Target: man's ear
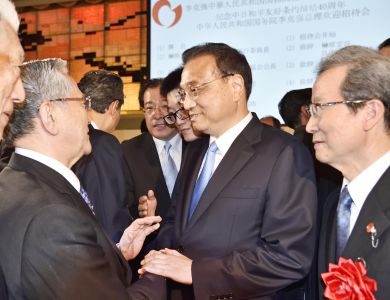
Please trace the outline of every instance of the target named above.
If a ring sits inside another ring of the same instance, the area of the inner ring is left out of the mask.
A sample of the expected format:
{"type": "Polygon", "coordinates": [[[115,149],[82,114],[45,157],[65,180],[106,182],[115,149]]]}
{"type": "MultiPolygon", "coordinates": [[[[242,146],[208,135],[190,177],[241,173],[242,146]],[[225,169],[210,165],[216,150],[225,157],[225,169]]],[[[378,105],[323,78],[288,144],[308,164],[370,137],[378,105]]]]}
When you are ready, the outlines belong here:
{"type": "Polygon", "coordinates": [[[243,94],[244,92],[245,94],[245,86],[243,77],[239,74],[234,74],[234,76],[231,76],[231,82],[233,90],[234,101],[237,101],[241,99],[243,94]]]}
{"type": "Polygon", "coordinates": [[[51,102],[45,101],[46,102],[42,102],[38,111],[38,114],[41,121],[42,127],[48,132],[53,135],[56,135],[58,132],[58,122],[57,118],[56,113],[51,102]]]}
{"type": "Polygon", "coordinates": [[[114,101],[110,103],[108,109],[107,109],[110,115],[112,116],[116,114],[119,108],[119,100],[114,100],[114,101]]]}
{"type": "Polygon", "coordinates": [[[309,113],[307,109],[307,105],[302,105],[300,108],[300,118],[301,124],[306,125],[308,121],[310,118],[310,117],[309,113]]]}
{"type": "Polygon", "coordinates": [[[384,122],[384,117],[385,107],[383,102],[378,99],[373,99],[366,102],[365,107],[365,113],[364,128],[365,130],[369,130],[375,126],[380,122],[384,122]]]}

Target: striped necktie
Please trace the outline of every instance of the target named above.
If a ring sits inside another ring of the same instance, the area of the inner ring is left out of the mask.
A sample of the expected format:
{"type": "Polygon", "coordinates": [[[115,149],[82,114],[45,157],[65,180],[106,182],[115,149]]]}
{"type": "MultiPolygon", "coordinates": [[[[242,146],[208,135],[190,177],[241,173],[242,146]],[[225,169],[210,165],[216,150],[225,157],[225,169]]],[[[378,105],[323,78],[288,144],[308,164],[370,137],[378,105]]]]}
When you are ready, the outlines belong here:
{"type": "Polygon", "coordinates": [[[344,249],[347,242],[349,236],[351,208],[352,203],[352,199],[349,193],[347,186],[345,186],[341,192],[337,209],[337,236],[336,261],[340,257],[342,252],[344,249]]]}
{"type": "Polygon", "coordinates": [[[95,214],[94,212],[94,208],[92,202],[91,202],[85,189],[81,186],[80,187],[80,194],[84,200],[85,202],[91,210],[93,214],[95,214]]]}

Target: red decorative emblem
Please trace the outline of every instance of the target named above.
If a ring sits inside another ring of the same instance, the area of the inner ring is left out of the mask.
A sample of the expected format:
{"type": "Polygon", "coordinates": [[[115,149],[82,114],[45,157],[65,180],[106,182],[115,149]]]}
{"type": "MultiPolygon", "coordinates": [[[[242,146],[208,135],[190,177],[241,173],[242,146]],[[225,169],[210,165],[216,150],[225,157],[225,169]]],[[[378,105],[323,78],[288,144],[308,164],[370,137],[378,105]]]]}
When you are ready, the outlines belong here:
{"type": "Polygon", "coordinates": [[[172,27],[178,23],[182,15],[182,7],[183,6],[179,5],[172,9],[171,4],[169,0],[158,0],[153,7],[152,11],[152,15],[153,19],[157,24],[161,26],[165,26],[169,28],[172,27]],[[170,24],[163,24],[160,20],[159,14],[160,10],[161,9],[165,6],[171,10],[175,15],[175,17],[172,23],[170,24]]]}
{"type": "Polygon", "coordinates": [[[377,236],[377,230],[374,223],[372,222],[371,222],[367,224],[366,229],[366,231],[369,235],[370,233],[372,247],[375,248],[377,248],[379,243],[379,238],[377,236]]]}
{"type": "Polygon", "coordinates": [[[367,271],[364,262],[360,261],[354,262],[350,259],[346,259],[341,256],[337,265],[330,263],[329,266],[329,272],[320,274],[326,286],[324,294],[325,297],[332,300],[375,300],[374,292],[377,291],[377,284],[375,280],[366,276],[367,271]]]}

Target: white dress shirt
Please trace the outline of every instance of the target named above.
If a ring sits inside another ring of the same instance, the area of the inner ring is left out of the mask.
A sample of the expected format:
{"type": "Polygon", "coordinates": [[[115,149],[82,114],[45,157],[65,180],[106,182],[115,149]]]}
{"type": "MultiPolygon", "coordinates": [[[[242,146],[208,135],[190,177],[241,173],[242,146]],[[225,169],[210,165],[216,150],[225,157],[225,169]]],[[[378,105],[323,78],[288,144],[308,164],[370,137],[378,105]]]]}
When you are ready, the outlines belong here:
{"type": "MultiPolygon", "coordinates": [[[[235,125],[229,129],[218,138],[210,136],[209,146],[214,140],[218,148],[218,149],[215,155],[214,167],[213,168],[213,174],[216,169],[228,151],[234,141],[237,137],[244,129],[249,123],[253,117],[251,112],[246,116],[239,122],[235,125]]],[[[199,176],[204,164],[206,155],[205,155],[198,175],[199,176]]]]}
{"type": "Polygon", "coordinates": [[[76,175],[74,174],[72,170],[68,168],[60,162],[50,157],[32,150],[16,147],[15,149],[15,153],[30,158],[39,162],[45,165],[54,170],[60,174],[75,188],[77,192],[80,192],[80,182],[76,175]]]}
{"type": "Polygon", "coordinates": [[[182,139],[180,135],[179,134],[175,134],[170,140],[166,141],[158,139],[154,137],[153,138],[158,154],[160,162],[161,162],[163,158],[164,146],[167,141],[171,144],[170,154],[174,161],[176,168],[179,172],[180,169],[182,156],[182,139]]]}
{"type": "Polygon", "coordinates": [[[353,201],[351,206],[350,227],[350,234],[356,222],[361,209],[368,195],[384,173],[388,169],[390,165],[390,151],[381,157],[368,167],[350,182],[345,178],[343,180],[342,189],[346,185],[348,185],[348,190],[353,201]]]}

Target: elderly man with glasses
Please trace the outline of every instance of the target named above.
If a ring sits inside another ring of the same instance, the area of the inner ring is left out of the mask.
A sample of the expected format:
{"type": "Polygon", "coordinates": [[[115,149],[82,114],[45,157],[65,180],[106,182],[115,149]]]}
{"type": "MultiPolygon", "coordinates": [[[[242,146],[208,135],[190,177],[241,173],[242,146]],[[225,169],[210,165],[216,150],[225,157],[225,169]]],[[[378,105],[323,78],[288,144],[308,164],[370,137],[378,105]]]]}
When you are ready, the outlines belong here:
{"type": "MultiPolygon", "coordinates": [[[[329,272],[329,263],[337,263],[341,257],[363,262],[368,276],[376,281],[378,290],[374,294],[376,299],[390,299],[389,273],[390,267],[390,259],[388,254],[390,249],[390,204],[389,200],[390,174],[390,59],[368,48],[357,46],[349,46],[335,52],[322,61],[313,88],[312,103],[308,106],[311,116],[305,129],[313,135],[313,142],[317,159],[338,169],[343,175],[343,182],[338,192],[330,196],[324,207],[320,237],[318,257],[318,269],[319,299],[331,297],[331,289],[327,288],[324,296],[325,283],[319,274],[329,272]]],[[[348,294],[349,288],[345,286],[345,290],[334,291],[348,294]]],[[[347,294],[345,298],[353,298],[347,294]]]]}
{"type": "MultiPolygon", "coordinates": [[[[26,94],[26,101],[15,108],[14,116],[6,134],[6,142],[15,145],[15,151],[8,165],[0,175],[1,204],[0,209],[0,261],[5,277],[9,298],[14,299],[125,299],[164,299],[164,292],[155,294],[152,290],[140,285],[130,287],[131,274],[126,261],[136,256],[140,250],[146,236],[158,228],[161,217],[152,217],[136,220],[128,227],[117,245],[112,243],[96,220],[93,206],[87,194],[70,168],[81,156],[90,152],[91,146],[88,135],[88,127],[87,110],[91,107],[90,99],[83,96],[73,79],[68,75],[66,62],[60,59],[49,59],[29,62],[21,66],[21,75],[26,94]]],[[[146,284],[154,278],[145,278],[146,284]]]]}

